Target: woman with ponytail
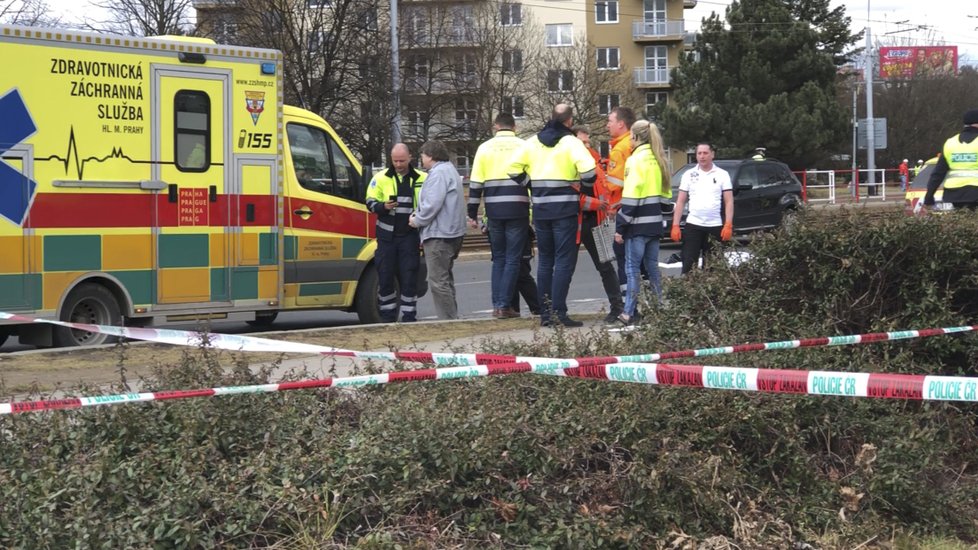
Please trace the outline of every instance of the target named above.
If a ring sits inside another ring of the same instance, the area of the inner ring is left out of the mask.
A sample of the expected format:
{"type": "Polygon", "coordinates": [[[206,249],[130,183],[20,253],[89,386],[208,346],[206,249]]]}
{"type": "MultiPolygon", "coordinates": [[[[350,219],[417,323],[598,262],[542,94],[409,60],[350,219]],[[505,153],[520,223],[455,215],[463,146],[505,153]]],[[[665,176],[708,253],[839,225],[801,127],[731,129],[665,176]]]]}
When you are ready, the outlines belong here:
{"type": "Polygon", "coordinates": [[[618,319],[625,325],[633,325],[641,284],[641,269],[644,265],[657,298],[661,298],[661,278],[658,266],[659,241],[663,233],[663,219],[660,200],[671,198],[670,174],[666,164],[663,142],[657,127],[645,119],[633,123],[631,130],[632,153],[626,162],[624,184],[620,209],[616,217],[616,242],[624,244],[627,285],[624,313],[618,319]]]}

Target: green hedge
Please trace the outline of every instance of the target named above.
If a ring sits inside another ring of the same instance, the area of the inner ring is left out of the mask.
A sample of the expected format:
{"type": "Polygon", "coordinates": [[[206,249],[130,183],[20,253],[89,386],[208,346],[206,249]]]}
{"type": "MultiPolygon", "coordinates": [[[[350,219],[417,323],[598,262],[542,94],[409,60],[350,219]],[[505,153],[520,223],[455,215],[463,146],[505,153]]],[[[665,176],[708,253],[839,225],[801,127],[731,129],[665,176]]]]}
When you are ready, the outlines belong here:
{"type": "MultiPolygon", "coordinates": [[[[0,418],[0,546],[29,548],[326,547],[356,545],[368,548],[512,547],[620,548],[695,547],[783,548],[804,542],[820,548],[851,548],[866,541],[921,536],[949,542],[978,540],[974,405],[775,395],[647,386],[541,376],[519,375],[472,380],[416,383],[342,391],[307,391],[106,407],[0,418]]],[[[801,337],[971,324],[978,304],[978,219],[968,215],[873,219],[847,211],[831,217],[802,214],[787,233],[767,234],[751,243],[752,260],[736,268],[718,267],[666,282],[667,307],[646,307],[646,326],[626,335],[556,333],[529,345],[487,340],[487,351],[560,356],[635,353],[801,337]]],[[[710,357],[708,364],[869,372],[971,374],[977,361],[974,335],[888,343],[710,357]]],[[[153,388],[167,389],[263,382],[227,356],[201,348],[147,382],[153,388]]]]}

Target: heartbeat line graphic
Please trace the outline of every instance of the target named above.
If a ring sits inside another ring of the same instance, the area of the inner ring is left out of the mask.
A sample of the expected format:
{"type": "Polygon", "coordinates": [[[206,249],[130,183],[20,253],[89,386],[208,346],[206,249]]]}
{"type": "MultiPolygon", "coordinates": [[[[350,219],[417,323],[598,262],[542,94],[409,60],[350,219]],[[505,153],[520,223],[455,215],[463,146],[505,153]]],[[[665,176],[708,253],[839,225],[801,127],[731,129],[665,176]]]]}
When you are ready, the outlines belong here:
{"type": "Polygon", "coordinates": [[[77,144],[72,126],[70,130],[69,139],[66,152],[63,157],[59,155],[51,155],[47,157],[40,157],[35,160],[40,161],[58,161],[62,163],[64,167],[65,174],[68,175],[69,169],[73,162],[77,179],[83,179],[85,165],[89,162],[101,163],[114,158],[122,158],[134,164],[152,164],[152,161],[146,160],[136,160],[124,153],[123,149],[117,146],[113,146],[111,152],[107,155],[101,157],[91,156],[83,159],[79,157],[77,149],[77,144]]]}

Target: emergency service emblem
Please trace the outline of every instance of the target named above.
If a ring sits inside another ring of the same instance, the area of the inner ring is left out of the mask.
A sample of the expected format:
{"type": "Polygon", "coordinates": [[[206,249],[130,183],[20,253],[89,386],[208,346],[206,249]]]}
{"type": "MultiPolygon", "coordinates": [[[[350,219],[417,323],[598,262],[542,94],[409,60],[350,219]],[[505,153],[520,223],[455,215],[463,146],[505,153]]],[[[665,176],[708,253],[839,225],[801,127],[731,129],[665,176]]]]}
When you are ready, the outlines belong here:
{"type": "Polygon", "coordinates": [[[264,109],[264,102],[265,92],[259,91],[245,91],[246,108],[250,114],[254,124],[257,125],[258,120],[264,109]]]}
{"type": "MultiPolygon", "coordinates": [[[[1,160],[0,162],[0,216],[18,225],[22,225],[28,209],[37,187],[37,183],[1,160]]],[[[16,88],[0,97],[0,120],[5,121],[0,127],[0,156],[35,133],[37,128],[20,93],[16,88]]]]}

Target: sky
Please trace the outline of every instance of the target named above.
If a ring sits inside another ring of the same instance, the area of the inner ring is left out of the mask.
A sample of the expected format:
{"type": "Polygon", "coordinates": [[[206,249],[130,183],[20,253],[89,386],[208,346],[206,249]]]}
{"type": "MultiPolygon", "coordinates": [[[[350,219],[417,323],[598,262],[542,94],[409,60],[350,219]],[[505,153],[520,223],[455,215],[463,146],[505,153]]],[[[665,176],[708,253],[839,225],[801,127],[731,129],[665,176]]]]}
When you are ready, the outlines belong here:
{"type": "MultiPolygon", "coordinates": [[[[971,0],[831,0],[831,7],[844,6],[850,18],[853,32],[862,32],[868,24],[874,37],[882,41],[884,45],[913,45],[922,46],[945,43],[958,46],[960,64],[978,65],[978,3],[971,0]]],[[[722,15],[732,0],[698,0],[696,8],[685,10],[686,30],[695,30],[699,28],[700,21],[714,12],[722,15]]],[[[55,13],[62,14],[66,20],[79,19],[81,14],[91,11],[85,0],[45,0],[55,13]]]]}
{"type": "MultiPolygon", "coordinates": [[[[965,64],[978,65],[978,3],[971,0],[830,0],[831,7],[844,6],[850,19],[853,32],[864,32],[865,27],[869,25],[873,38],[882,41],[882,45],[911,46],[937,45],[944,43],[958,46],[959,65],[965,64]]],[[[714,12],[722,16],[732,0],[697,0],[697,7],[685,11],[687,31],[698,29],[700,21],[714,12]]],[[[859,46],[866,44],[864,39],[859,46]]]]}

